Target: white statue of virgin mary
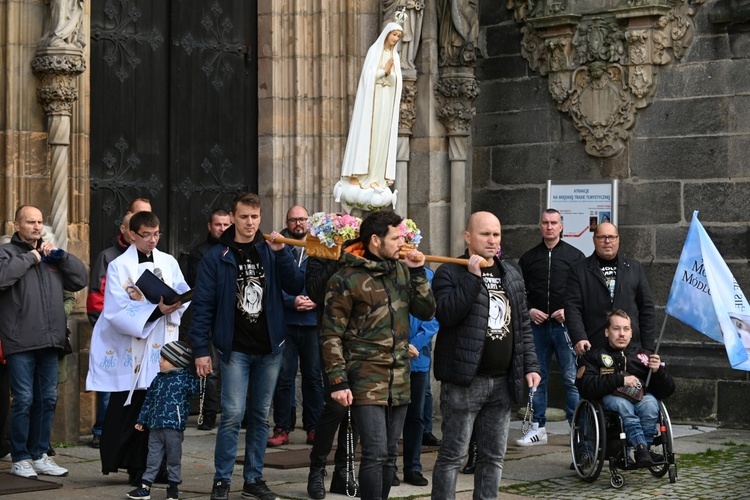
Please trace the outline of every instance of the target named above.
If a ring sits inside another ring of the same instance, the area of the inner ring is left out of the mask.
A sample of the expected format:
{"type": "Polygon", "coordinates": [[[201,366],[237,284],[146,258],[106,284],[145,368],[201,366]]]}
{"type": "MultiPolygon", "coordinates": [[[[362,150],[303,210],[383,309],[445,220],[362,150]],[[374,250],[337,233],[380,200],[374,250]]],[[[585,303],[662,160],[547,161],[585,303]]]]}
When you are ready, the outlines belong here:
{"type": "Polygon", "coordinates": [[[399,111],[402,87],[402,80],[400,58],[396,47],[403,33],[402,26],[391,21],[384,28],[378,38],[368,50],[358,86],[342,168],[342,177],[334,189],[334,195],[348,213],[353,207],[369,211],[395,203],[396,193],[389,189],[395,178],[396,153],[399,111]]]}

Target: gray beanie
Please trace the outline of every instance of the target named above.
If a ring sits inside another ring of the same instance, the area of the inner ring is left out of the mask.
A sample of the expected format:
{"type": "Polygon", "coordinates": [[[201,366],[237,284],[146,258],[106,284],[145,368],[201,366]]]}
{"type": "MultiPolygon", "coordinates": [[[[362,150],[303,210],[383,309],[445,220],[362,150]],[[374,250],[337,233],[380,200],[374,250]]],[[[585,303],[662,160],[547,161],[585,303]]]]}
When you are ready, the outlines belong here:
{"type": "Polygon", "coordinates": [[[161,349],[161,356],[163,357],[173,365],[178,368],[187,368],[190,364],[193,358],[192,351],[188,344],[183,341],[175,341],[164,345],[161,349]]]}

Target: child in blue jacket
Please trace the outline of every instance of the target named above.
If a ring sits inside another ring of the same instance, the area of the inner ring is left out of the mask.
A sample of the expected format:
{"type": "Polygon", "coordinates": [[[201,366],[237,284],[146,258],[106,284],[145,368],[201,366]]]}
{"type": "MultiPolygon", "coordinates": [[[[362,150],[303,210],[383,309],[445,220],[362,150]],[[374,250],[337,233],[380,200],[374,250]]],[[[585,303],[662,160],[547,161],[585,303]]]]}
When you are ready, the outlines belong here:
{"type": "Polygon", "coordinates": [[[179,500],[178,485],[181,481],[181,466],[182,444],[188,416],[191,396],[199,393],[199,380],[187,369],[193,358],[191,348],[184,341],[174,341],[161,347],[160,371],[151,383],[135,427],[139,431],[149,428],[147,467],[142,477],[142,486],[128,493],[128,498],[150,500],[151,488],[165,455],[168,475],[167,500],[179,500]]]}

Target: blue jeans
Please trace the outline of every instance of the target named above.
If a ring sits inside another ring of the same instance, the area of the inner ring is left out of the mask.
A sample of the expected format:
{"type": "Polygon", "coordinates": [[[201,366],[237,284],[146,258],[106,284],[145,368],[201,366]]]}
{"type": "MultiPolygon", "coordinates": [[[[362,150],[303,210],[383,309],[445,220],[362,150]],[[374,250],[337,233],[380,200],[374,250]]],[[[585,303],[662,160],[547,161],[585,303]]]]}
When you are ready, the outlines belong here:
{"type": "Polygon", "coordinates": [[[352,417],[357,422],[360,438],[362,456],[359,472],[359,483],[362,500],[384,500],[388,498],[396,465],[396,460],[398,453],[398,440],[401,435],[407,411],[407,405],[389,407],[377,405],[352,406],[352,417]]]}
{"type": "Polygon", "coordinates": [[[548,399],[547,394],[551,360],[553,353],[557,358],[565,394],[566,418],[570,424],[579,399],[578,391],[575,385],[576,367],[575,355],[565,326],[555,320],[549,320],[540,325],[531,324],[537,357],[541,373],[541,381],[533,397],[533,404],[534,410],[533,421],[538,422],[540,427],[546,427],[546,412],[548,399]]]}
{"type": "Polygon", "coordinates": [[[441,408],[443,413],[442,430],[442,444],[438,454],[433,474],[432,498],[444,500],[455,499],[456,482],[459,469],[466,457],[472,430],[476,431],[478,453],[474,483],[473,500],[497,498],[504,462],[504,454],[506,450],[511,411],[511,399],[508,387],[508,377],[496,377],[476,376],[468,388],[446,382],[441,383],[441,408]]]}
{"type": "Polygon", "coordinates": [[[659,407],[658,402],[654,396],[647,393],[641,401],[635,404],[622,397],[611,395],[607,395],[602,398],[602,403],[605,410],[616,412],[621,415],[626,436],[634,448],[641,444],[645,444],[648,448],[652,443],[656,432],[656,426],[658,418],[659,407]]]}
{"type": "Polygon", "coordinates": [[[287,326],[286,340],[282,359],[281,368],[273,399],[274,409],[273,417],[275,426],[288,432],[291,428],[291,407],[294,400],[294,389],[297,370],[297,358],[301,369],[302,379],[303,413],[302,418],[304,429],[309,432],[315,429],[323,407],[323,390],[317,328],[316,326],[287,326]]]}
{"type": "Polygon", "coordinates": [[[110,392],[96,392],[96,419],[91,433],[96,436],[101,436],[105,417],[110,397],[110,392]]]}
{"type": "Polygon", "coordinates": [[[404,456],[403,454],[404,472],[412,471],[421,472],[422,468],[420,460],[422,441],[424,430],[423,410],[424,412],[426,390],[429,385],[429,372],[416,372],[412,371],[410,375],[411,387],[411,401],[408,408],[404,425],[403,440],[404,456]]]}
{"type": "Polygon", "coordinates": [[[268,417],[274,388],[276,384],[281,364],[282,354],[252,355],[231,351],[229,363],[221,359],[222,387],[222,410],[220,423],[217,433],[214,458],[215,470],[214,481],[221,480],[230,484],[237,451],[241,421],[245,412],[246,400],[253,406],[249,409],[245,443],[245,459],[243,472],[244,482],[253,483],[262,478],[263,464],[268,436],[268,417]]]}
{"type": "Polygon", "coordinates": [[[57,400],[58,358],[58,349],[47,348],[10,355],[7,359],[12,397],[10,435],[12,461],[16,462],[27,459],[38,460],[50,447],[50,435],[57,400]]]}

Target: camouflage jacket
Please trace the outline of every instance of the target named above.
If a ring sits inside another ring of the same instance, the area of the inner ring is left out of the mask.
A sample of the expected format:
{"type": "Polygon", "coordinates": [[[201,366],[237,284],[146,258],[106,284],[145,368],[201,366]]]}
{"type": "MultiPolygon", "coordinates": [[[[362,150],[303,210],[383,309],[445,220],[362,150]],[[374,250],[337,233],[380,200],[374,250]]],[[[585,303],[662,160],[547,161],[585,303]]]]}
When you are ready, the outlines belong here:
{"type": "Polygon", "coordinates": [[[429,320],[435,315],[435,301],[423,267],[411,269],[400,261],[371,261],[358,256],[355,252],[362,254],[363,246],[359,243],[345,248],[341,258],[342,266],[328,282],[320,334],[320,342],[326,372],[333,390],[351,389],[355,405],[387,405],[390,399],[394,407],[410,403],[410,366],[408,353],[409,313],[422,320],[429,320]]]}

